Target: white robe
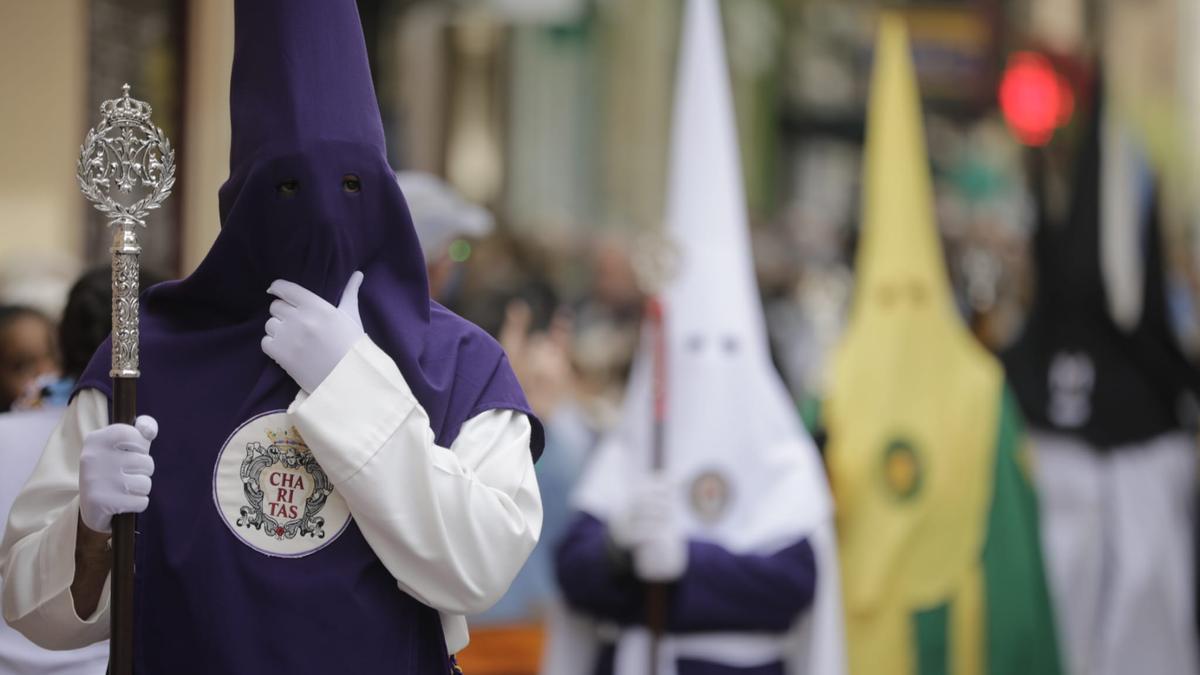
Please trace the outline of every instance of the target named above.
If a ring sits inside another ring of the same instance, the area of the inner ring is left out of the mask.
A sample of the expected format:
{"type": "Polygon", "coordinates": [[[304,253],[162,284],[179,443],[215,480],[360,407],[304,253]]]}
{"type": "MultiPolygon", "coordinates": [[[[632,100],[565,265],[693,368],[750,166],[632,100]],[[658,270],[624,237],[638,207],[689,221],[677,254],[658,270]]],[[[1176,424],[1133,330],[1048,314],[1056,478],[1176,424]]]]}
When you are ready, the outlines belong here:
{"type": "Polygon", "coordinates": [[[1165,434],[1135,447],[1116,447],[1104,453],[1074,437],[1036,431],[1030,435],[1035,449],[1042,541],[1062,652],[1067,671],[1075,675],[1196,675],[1198,668],[1195,618],[1193,524],[1197,462],[1195,441],[1184,433],[1165,434]]]}

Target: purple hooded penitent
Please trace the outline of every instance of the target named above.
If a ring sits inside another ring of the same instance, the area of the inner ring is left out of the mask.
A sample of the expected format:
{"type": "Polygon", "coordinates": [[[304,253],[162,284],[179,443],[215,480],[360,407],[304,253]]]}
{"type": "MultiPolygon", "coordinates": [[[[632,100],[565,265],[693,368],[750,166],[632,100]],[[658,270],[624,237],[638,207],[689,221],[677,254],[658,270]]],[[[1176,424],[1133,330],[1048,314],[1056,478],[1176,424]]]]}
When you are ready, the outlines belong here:
{"type": "MultiPolygon", "coordinates": [[[[299,387],[260,350],[271,297],[265,291],[274,278],[291,279],[334,303],[354,270],[366,273],[359,306],[367,335],[394,360],[429,417],[438,444],[449,447],[465,421],[488,409],[530,410],[502,351],[490,337],[429,299],[424,262],[402,194],[386,161],[384,134],[369,71],[360,20],[353,0],[237,0],[235,55],[231,88],[232,144],[230,177],[219,193],[222,229],[208,256],[188,279],[152,287],[142,298],[140,412],[156,417],[162,430],[153,447],[156,469],[150,508],[138,517],[136,566],[137,672],[141,675],[308,673],[400,674],[449,672],[439,614],[401,591],[353,523],[329,545],[303,558],[269,557],[237,541],[214,506],[212,476],[223,442],[244,422],[266,411],[286,409],[299,387]],[[358,192],[343,189],[345,176],[358,177],[358,192]]],[[[103,345],[78,385],[111,394],[109,344],[103,345]]],[[[541,448],[541,427],[532,416],[535,458],[541,448]]]]}

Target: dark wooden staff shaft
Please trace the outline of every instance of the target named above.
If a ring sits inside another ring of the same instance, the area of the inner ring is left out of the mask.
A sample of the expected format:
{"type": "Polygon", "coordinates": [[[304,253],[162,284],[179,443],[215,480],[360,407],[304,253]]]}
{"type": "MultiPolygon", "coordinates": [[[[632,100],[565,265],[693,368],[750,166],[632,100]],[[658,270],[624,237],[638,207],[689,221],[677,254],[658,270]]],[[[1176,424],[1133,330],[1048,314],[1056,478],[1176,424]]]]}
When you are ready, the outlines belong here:
{"type": "MultiPolygon", "coordinates": [[[[109,675],[133,675],[134,598],[134,552],[135,514],[120,514],[113,517],[112,532],[111,625],[109,675]]],[[[133,425],[136,417],[136,378],[113,377],[112,422],[133,425]]]]}

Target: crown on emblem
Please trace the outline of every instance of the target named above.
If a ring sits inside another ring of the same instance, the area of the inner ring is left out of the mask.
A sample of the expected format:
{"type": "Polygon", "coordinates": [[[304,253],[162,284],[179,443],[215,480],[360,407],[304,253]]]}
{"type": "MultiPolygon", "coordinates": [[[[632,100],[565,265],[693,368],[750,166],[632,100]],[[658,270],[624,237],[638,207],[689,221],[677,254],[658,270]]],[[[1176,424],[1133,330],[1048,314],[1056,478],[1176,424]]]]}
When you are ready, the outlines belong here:
{"type": "Polygon", "coordinates": [[[299,433],[293,426],[280,432],[276,430],[267,430],[265,435],[271,440],[271,445],[303,448],[307,447],[299,433]]]}
{"type": "Polygon", "coordinates": [[[150,122],[152,112],[151,106],[146,102],[131,98],[129,94],[130,84],[124,84],[123,89],[123,97],[106,101],[101,104],[100,109],[102,115],[116,125],[137,125],[150,122]]]}

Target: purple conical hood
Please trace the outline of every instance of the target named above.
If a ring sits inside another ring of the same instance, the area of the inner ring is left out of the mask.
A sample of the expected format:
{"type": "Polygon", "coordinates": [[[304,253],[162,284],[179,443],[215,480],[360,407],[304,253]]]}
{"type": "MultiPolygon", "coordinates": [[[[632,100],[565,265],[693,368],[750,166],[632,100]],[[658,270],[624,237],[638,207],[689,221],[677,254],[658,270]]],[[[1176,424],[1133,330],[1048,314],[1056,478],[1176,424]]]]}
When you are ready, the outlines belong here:
{"type": "Polygon", "coordinates": [[[230,96],[232,129],[231,176],[237,176],[262,148],[283,149],[315,140],[338,140],[374,146],[382,152],[386,149],[383,128],[371,76],[361,23],[354,0],[259,0],[235,3],[235,47],[230,96]]]}

